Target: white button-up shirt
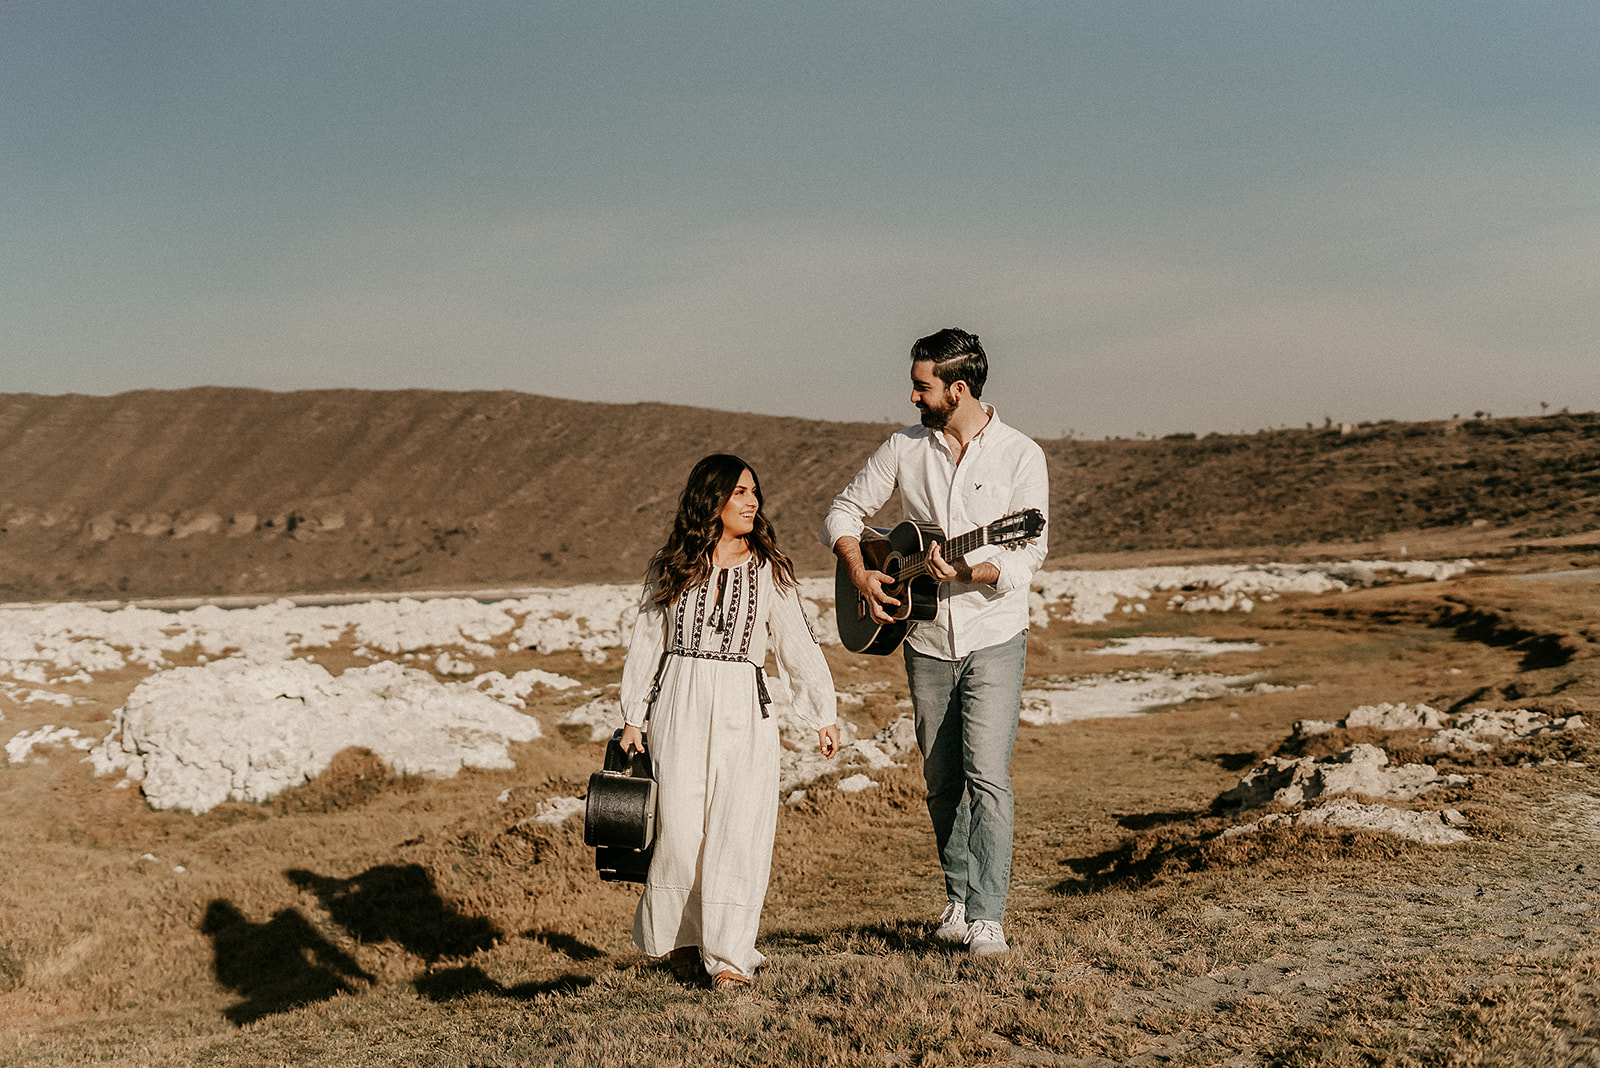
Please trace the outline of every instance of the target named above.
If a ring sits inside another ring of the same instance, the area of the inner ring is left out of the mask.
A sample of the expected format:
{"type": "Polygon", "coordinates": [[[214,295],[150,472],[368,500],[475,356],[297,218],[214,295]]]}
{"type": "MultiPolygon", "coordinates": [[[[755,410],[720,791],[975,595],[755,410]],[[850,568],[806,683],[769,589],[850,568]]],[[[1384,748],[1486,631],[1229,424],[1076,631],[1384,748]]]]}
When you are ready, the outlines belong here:
{"type": "MultiPolygon", "coordinates": [[[[867,517],[875,513],[899,486],[906,519],[934,524],[953,538],[1017,511],[1035,507],[1048,518],[1048,472],[1043,449],[1029,437],[1001,422],[991,406],[983,405],[990,421],[969,444],[959,463],[942,433],[918,425],[896,432],[875,451],[830,508],[818,536],[831,549],[841,537],[860,537],[867,517]]],[[[912,625],[906,641],[920,654],[957,661],[973,651],[1005,642],[1028,627],[1028,589],[1047,552],[1043,536],[1021,547],[980,546],[964,556],[969,565],[992,561],[1001,573],[995,585],[941,583],[936,618],[912,625]]]]}

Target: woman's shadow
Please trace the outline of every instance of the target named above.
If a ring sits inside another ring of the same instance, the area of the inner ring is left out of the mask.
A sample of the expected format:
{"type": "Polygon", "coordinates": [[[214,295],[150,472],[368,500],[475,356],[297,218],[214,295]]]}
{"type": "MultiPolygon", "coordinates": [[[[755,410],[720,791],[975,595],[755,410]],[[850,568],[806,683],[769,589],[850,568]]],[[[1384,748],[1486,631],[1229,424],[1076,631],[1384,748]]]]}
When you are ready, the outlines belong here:
{"type": "Polygon", "coordinates": [[[300,888],[314,893],[335,921],[364,943],[393,942],[431,964],[444,958],[465,957],[493,945],[502,934],[488,919],[463,914],[450,907],[437,892],[430,874],[422,865],[377,865],[349,879],[332,878],[296,868],[285,872],[286,878],[300,888]]]}
{"type": "MultiPolygon", "coordinates": [[[[246,998],[223,1013],[231,1022],[242,1024],[301,1005],[323,1001],[375,980],[351,957],[321,933],[298,909],[285,908],[263,923],[252,922],[228,899],[210,901],[199,930],[212,940],[215,976],[222,986],[246,998]]],[[[334,922],[364,943],[393,942],[431,964],[444,958],[467,956],[492,945],[501,934],[489,920],[461,914],[441,899],[427,870],[419,865],[379,865],[345,880],[296,869],[284,873],[292,883],[317,895],[334,922]]]]}
{"type": "Polygon", "coordinates": [[[209,903],[199,930],[213,941],[215,975],[222,986],[243,996],[245,1000],[223,1011],[226,1018],[239,1025],[300,1005],[322,1001],[355,989],[354,982],[372,983],[373,977],[315,929],[297,909],[283,909],[263,924],[250,921],[229,900],[217,899],[209,903]]]}
{"type": "MultiPolygon", "coordinates": [[[[215,973],[219,983],[247,998],[224,1014],[238,1025],[297,1006],[325,1000],[375,980],[353,959],[321,934],[297,909],[283,909],[265,923],[252,923],[230,901],[218,899],[209,904],[200,930],[213,941],[215,973]]],[[[378,865],[349,878],[335,878],[296,868],[283,873],[290,882],[316,896],[333,921],[364,944],[391,942],[432,965],[443,960],[464,958],[495,945],[503,933],[488,919],[460,913],[440,896],[426,867],[414,865],[378,865]]],[[[415,981],[420,993],[434,1000],[446,1000],[481,992],[521,998],[579,989],[593,980],[585,975],[566,975],[552,982],[504,987],[475,967],[466,965],[442,970],[429,969],[415,981]]],[[[577,961],[592,960],[605,954],[570,936],[546,930],[531,930],[523,934],[577,961]]]]}

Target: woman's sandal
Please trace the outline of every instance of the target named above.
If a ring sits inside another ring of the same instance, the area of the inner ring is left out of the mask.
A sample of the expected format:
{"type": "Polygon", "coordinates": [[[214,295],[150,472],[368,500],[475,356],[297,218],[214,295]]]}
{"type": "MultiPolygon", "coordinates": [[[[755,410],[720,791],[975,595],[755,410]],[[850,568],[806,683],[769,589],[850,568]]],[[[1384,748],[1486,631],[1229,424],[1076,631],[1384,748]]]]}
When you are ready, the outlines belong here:
{"type": "Polygon", "coordinates": [[[669,953],[666,958],[669,967],[676,978],[682,982],[693,982],[702,975],[702,966],[699,948],[695,946],[677,947],[669,953]]]}
{"type": "Polygon", "coordinates": [[[732,993],[747,989],[751,984],[751,980],[747,977],[736,971],[730,969],[719,972],[713,979],[712,984],[714,991],[732,993]]]}

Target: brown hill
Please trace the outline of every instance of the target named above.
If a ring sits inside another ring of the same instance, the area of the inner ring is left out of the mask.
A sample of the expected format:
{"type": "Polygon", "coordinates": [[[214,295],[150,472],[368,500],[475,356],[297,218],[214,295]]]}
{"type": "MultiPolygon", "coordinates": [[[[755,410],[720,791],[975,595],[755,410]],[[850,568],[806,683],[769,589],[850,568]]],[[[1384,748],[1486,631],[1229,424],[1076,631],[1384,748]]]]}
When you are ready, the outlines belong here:
{"type": "Polygon", "coordinates": [[[1266,430],[1247,435],[1174,435],[1159,440],[1043,443],[1050,457],[1055,535],[1085,551],[1172,548],[1219,548],[1369,541],[1391,533],[1489,525],[1526,538],[1567,534],[1600,528],[1600,413],[1561,413],[1543,417],[1371,423],[1335,428],[1266,430]]]}
{"type": "MultiPolygon", "coordinates": [[[[824,573],[832,561],[812,536],[827,503],[892,426],[815,421],[649,404],[609,406],[505,392],[264,391],[209,388],[96,396],[0,395],[0,599],[15,600],[544,584],[635,579],[666,530],[686,471],[699,456],[718,450],[742,454],[762,472],[769,511],[802,571],[824,573]]],[[[1167,548],[1233,549],[1370,538],[1393,531],[1487,523],[1516,525],[1531,535],[1600,527],[1600,416],[1563,414],[1537,418],[1364,425],[1349,433],[1306,429],[1163,440],[1044,441],[1052,472],[1052,555],[1167,548]]]]}

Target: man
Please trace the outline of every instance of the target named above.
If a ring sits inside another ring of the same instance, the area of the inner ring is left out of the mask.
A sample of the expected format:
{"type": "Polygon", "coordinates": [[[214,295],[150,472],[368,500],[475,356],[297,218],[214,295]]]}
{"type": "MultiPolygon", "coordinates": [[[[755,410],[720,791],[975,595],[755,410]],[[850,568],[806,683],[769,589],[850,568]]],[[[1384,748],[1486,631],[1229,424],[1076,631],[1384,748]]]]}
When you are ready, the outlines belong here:
{"type": "MultiPolygon", "coordinates": [[[[1012,856],[1013,802],[1009,766],[1018,723],[1025,661],[1029,587],[1046,554],[1043,538],[1020,548],[979,547],[957,563],[947,562],[936,547],[928,553],[928,573],[940,582],[937,617],[912,625],[903,649],[928,793],[927,800],[949,898],[934,935],[946,941],[963,941],[974,954],[1006,953],[1003,919],[1012,856]]],[[[911,400],[921,412],[920,425],[897,432],[876,450],[830,508],[820,536],[846,566],[874,621],[886,625],[898,600],[887,591],[891,576],[866,568],[858,542],[865,523],[899,487],[906,519],[935,524],[951,538],[1022,509],[1035,508],[1048,515],[1048,479],[1044,452],[1034,441],[1000,421],[993,407],[980,402],[988,367],[978,336],[948,328],[916,342],[911,352],[911,400]]]]}

